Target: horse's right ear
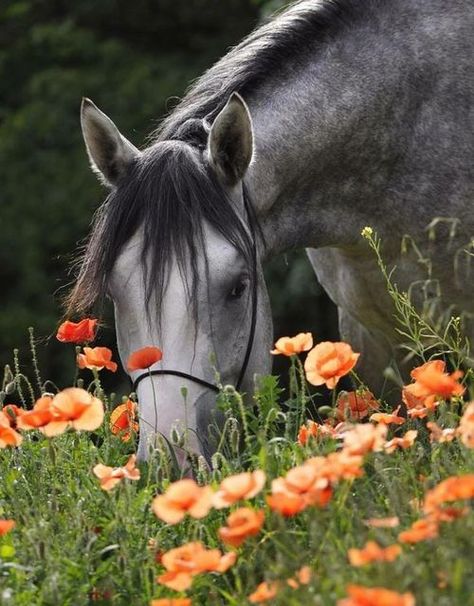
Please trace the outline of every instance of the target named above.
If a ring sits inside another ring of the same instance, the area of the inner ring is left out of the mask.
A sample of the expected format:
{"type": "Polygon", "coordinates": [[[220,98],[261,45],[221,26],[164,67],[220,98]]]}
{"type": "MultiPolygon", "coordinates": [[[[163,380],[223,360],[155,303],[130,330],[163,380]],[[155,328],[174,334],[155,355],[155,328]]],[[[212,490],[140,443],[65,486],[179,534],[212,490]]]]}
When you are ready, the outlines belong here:
{"type": "Polygon", "coordinates": [[[91,100],[83,98],[81,106],[81,128],[92,169],[99,177],[102,182],[112,188],[125,173],[128,167],[140,154],[139,150],[122,135],[109,117],[97,108],[91,100]]]}

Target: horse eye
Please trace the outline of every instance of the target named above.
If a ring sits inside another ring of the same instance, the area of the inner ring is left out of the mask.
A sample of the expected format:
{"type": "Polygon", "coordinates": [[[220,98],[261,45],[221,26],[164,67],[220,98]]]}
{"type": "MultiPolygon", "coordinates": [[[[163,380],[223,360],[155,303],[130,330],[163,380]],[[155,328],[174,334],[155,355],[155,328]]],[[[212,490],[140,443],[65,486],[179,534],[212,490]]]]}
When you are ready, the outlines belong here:
{"type": "Polygon", "coordinates": [[[247,282],[243,280],[239,280],[235,285],[233,289],[230,291],[229,296],[230,299],[235,300],[241,298],[245,291],[247,287],[247,282]]]}

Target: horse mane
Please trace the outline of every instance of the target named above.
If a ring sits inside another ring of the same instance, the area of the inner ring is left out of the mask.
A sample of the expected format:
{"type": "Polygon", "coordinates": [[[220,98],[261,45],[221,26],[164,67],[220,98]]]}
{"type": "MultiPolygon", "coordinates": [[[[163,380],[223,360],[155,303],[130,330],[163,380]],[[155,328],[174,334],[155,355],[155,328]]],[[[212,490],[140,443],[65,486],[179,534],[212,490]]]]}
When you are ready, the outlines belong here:
{"type": "Polygon", "coordinates": [[[239,92],[247,101],[262,82],[268,79],[270,74],[276,76],[287,65],[289,60],[311,53],[317,47],[329,41],[346,26],[354,23],[355,18],[361,12],[357,9],[374,2],[372,0],[300,0],[277,14],[264,25],[258,27],[212,66],[190,87],[181,101],[150,136],[150,140],[154,142],[170,139],[181,139],[186,130],[185,125],[197,127],[200,120],[205,120],[210,124],[223,107],[233,92],[239,92]]]}
{"type": "MultiPolygon", "coordinates": [[[[145,271],[145,287],[147,302],[155,292],[158,306],[166,285],[171,259],[175,258],[185,282],[189,299],[193,301],[199,279],[196,260],[198,251],[205,250],[202,226],[204,220],[238,250],[249,268],[252,262],[253,243],[248,228],[241,219],[205,158],[204,152],[210,123],[225,104],[232,92],[237,91],[247,98],[270,73],[277,74],[288,59],[328,40],[347,23],[354,7],[371,0],[301,0],[266,24],[258,28],[207,71],[191,88],[179,104],[151,136],[151,144],[132,165],[95,214],[89,239],[73,267],[78,270],[75,283],[65,300],[66,316],[88,314],[97,303],[100,308],[107,292],[107,284],[115,262],[123,247],[139,228],[143,226],[143,245],[141,258],[145,271]],[[191,268],[191,280],[188,276],[187,268],[191,268]]],[[[250,233],[263,237],[252,205],[249,206],[250,233]]]]}

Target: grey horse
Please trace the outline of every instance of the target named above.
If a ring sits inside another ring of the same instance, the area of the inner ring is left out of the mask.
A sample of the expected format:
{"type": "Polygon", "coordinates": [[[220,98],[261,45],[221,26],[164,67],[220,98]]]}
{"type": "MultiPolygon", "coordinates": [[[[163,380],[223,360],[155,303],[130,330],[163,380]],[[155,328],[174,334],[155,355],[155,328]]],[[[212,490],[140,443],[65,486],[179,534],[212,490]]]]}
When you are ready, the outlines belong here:
{"type": "Polygon", "coordinates": [[[474,4],[469,0],[306,0],[296,3],[251,34],[206,72],[194,85],[154,135],[152,145],[140,151],[122,135],[112,121],[87,99],[82,104],[81,122],[91,166],[111,191],[95,220],[78,278],[69,298],[69,312],[82,314],[106,294],[113,300],[119,350],[124,366],[131,351],[147,345],[158,345],[164,352],[163,360],[152,368],[161,372],[142,378],[139,370],[130,374],[137,384],[142,422],[139,453],[144,458],[157,432],[167,435],[177,421],[189,429],[189,448],[209,454],[212,448],[204,438],[215,407],[214,381],[217,368],[223,383],[238,383],[242,391],[252,394],[254,375],[270,371],[271,315],[260,263],[290,249],[305,248],[318,278],[338,307],[341,337],[362,353],[357,372],[376,394],[382,392],[385,368],[399,358],[393,306],[371,250],[360,233],[369,224],[381,236],[384,256],[401,290],[426,280],[424,258],[431,257],[430,281],[441,289],[441,304],[469,315],[474,311],[470,242],[474,232],[473,195],[473,59],[474,4]],[[417,243],[416,254],[402,254],[401,242],[407,236],[417,243]]]}

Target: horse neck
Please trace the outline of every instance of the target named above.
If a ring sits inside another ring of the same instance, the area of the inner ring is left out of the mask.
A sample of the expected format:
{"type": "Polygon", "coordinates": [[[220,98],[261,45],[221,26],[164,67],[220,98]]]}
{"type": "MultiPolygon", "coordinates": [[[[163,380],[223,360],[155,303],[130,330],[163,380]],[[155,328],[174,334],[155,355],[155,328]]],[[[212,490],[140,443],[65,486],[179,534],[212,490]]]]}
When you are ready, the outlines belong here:
{"type": "Polygon", "coordinates": [[[262,223],[270,254],[298,247],[358,246],[361,230],[366,224],[376,228],[381,235],[391,233],[396,225],[397,231],[426,223],[425,209],[417,216],[413,208],[405,218],[401,205],[395,213],[388,213],[387,183],[396,190],[399,186],[401,159],[406,163],[406,150],[417,108],[426,91],[416,89],[414,75],[419,66],[413,63],[413,47],[421,47],[417,37],[421,35],[416,22],[424,18],[420,2],[399,11],[398,0],[385,3],[368,3],[372,8],[351,27],[343,28],[339,36],[308,55],[308,59],[282,77],[271,79],[248,99],[254,125],[256,153],[247,178],[247,183],[262,223]],[[399,93],[411,90],[409,95],[399,93]]]}

